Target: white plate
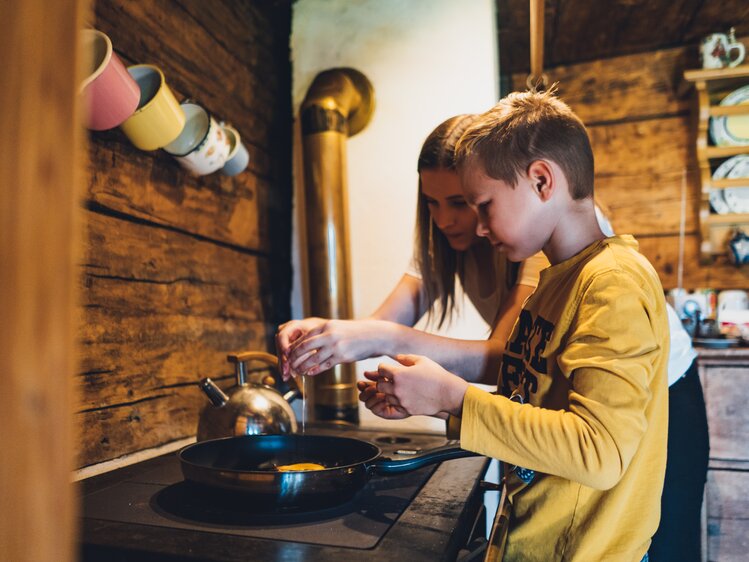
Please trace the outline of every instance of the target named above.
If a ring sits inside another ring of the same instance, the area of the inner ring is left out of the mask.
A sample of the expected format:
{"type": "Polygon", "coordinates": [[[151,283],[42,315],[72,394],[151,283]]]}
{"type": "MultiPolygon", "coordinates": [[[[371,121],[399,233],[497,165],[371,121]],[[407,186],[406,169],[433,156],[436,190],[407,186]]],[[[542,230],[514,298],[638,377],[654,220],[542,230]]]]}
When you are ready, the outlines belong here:
{"type": "Polygon", "coordinates": [[[745,155],[740,155],[733,158],[735,162],[726,175],[726,179],[747,178],[747,186],[727,188],[723,189],[723,197],[731,212],[736,213],[749,213],[749,156],[745,155]]]}
{"type": "Polygon", "coordinates": [[[712,175],[713,180],[728,179],[747,178],[747,185],[721,189],[714,189],[710,191],[710,202],[711,206],[718,214],[737,213],[749,213],[749,155],[738,155],[724,161],[715,171],[712,175]]]}
{"type": "MultiPolygon", "coordinates": [[[[714,143],[718,146],[722,146],[745,145],[749,144],[749,114],[726,117],[717,117],[711,118],[709,127],[710,133],[714,143]]],[[[742,105],[749,104],[749,84],[729,93],[718,105],[725,106],[742,105]]]]}
{"type": "Polygon", "coordinates": [[[740,213],[744,214],[749,213],[749,187],[739,187],[737,188],[725,188],[723,195],[725,201],[731,213],[740,213]]]}
{"type": "Polygon", "coordinates": [[[731,211],[723,196],[723,189],[711,189],[709,195],[709,199],[711,208],[718,214],[727,214],[731,213],[731,211]]]}

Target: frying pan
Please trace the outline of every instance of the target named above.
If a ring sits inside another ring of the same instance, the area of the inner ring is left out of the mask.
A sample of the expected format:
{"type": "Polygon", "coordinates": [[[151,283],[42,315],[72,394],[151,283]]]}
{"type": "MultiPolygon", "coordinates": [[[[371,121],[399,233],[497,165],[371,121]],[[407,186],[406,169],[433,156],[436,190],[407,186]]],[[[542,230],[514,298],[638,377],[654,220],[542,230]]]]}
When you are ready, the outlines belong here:
{"type": "Polygon", "coordinates": [[[356,495],[374,474],[397,474],[446,460],[477,455],[454,444],[431,449],[421,455],[402,460],[392,460],[383,456],[378,446],[363,440],[333,436],[287,434],[283,435],[245,435],[205,441],[190,445],[180,451],[179,458],[185,480],[216,489],[240,493],[246,496],[248,508],[254,511],[292,511],[323,508],[345,503],[356,495]],[[322,464],[325,470],[278,472],[275,467],[300,462],[322,464]]]}

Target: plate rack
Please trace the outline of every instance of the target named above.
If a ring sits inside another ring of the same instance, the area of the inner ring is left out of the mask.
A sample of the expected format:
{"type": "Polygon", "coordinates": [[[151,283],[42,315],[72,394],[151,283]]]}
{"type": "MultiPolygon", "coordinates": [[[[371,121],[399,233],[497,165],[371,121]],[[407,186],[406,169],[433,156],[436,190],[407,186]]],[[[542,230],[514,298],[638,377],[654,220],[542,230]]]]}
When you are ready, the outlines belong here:
{"type": "Polygon", "coordinates": [[[727,242],[737,228],[749,229],[749,213],[712,214],[710,208],[710,190],[745,186],[749,185],[749,180],[743,178],[714,180],[712,176],[714,169],[721,161],[734,156],[744,154],[749,155],[749,145],[717,146],[711,143],[709,131],[711,117],[727,117],[739,115],[749,115],[749,104],[720,106],[720,101],[728,94],[736,89],[749,84],[749,64],[731,68],[687,70],[684,74],[685,81],[694,84],[697,93],[696,154],[700,170],[701,192],[698,217],[700,233],[700,259],[703,264],[711,263],[715,256],[726,253],[727,242]]]}

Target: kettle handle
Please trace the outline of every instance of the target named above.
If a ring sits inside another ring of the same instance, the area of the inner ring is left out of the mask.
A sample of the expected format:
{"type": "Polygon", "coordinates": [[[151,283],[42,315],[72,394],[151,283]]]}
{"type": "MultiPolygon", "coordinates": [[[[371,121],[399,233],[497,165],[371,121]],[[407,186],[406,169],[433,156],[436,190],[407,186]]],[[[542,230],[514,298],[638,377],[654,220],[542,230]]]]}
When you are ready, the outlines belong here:
{"type": "MultiPolygon", "coordinates": [[[[263,351],[247,351],[243,352],[233,353],[227,355],[227,361],[235,365],[236,382],[239,387],[247,383],[247,372],[245,363],[249,361],[258,361],[266,364],[278,372],[278,360],[276,356],[263,351]]],[[[294,381],[291,389],[284,397],[289,403],[295,398],[302,395],[302,391],[295,378],[292,377],[294,381]]]]}
{"type": "Polygon", "coordinates": [[[278,368],[278,360],[276,356],[266,352],[260,351],[247,351],[245,352],[233,353],[227,355],[227,361],[236,364],[244,363],[248,361],[255,360],[263,362],[274,368],[278,368]]]}

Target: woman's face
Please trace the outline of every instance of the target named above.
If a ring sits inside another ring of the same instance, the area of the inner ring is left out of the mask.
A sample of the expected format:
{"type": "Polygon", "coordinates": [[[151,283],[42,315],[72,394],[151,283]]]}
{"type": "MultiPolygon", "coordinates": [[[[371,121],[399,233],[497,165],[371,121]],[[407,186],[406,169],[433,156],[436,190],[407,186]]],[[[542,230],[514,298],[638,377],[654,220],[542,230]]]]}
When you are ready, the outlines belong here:
{"type": "Polygon", "coordinates": [[[444,169],[424,170],[420,172],[422,194],[427,204],[434,223],[446,237],[451,247],[457,251],[465,251],[480,238],[476,235],[477,217],[467,204],[464,198],[458,174],[456,172],[444,169]]]}

